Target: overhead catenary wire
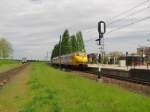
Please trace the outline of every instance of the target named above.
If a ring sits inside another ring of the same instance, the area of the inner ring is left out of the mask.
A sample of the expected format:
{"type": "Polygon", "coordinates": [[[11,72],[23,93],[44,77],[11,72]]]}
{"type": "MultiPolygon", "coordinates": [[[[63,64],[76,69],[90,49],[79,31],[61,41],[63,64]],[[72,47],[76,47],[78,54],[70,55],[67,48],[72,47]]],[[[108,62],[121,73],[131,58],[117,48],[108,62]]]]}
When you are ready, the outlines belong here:
{"type": "MultiPolygon", "coordinates": [[[[139,3],[133,7],[124,11],[113,17],[111,18],[114,19],[126,14],[127,13],[128,13],[133,10],[139,7],[140,7],[150,1],[150,0],[146,0],[144,1],[139,3]]],[[[110,21],[108,24],[111,23],[110,21]]],[[[112,21],[113,23],[113,20],[112,21]]]]}
{"type": "MultiPolygon", "coordinates": [[[[124,17],[129,17],[140,13],[144,11],[145,11],[145,10],[150,8],[150,5],[148,5],[148,6],[138,10],[133,11],[133,10],[138,8],[147,3],[150,2],[150,0],[146,0],[142,2],[141,2],[133,7],[124,11],[117,15],[112,18],[116,20],[112,20],[110,23],[108,20],[107,24],[107,28],[108,27],[113,24],[119,22],[120,22],[121,18],[118,18],[124,16],[122,19],[126,18],[124,17]]],[[[87,30],[91,30],[91,31],[87,31],[87,32],[91,32],[92,31],[91,29],[95,29],[96,28],[91,28],[87,30]]],[[[91,40],[90,38],[89,42],[91,40]]]]}
{"type": "MultiPolygon", "coordinates": [[[[122,14],[129,13],[129,14],[128,14],[123,18],[127,17],[134,16],[132,15],[139,14],[140,12],[144,12],[143,11],[150,8],[150,5],[148,5],[148,6],[138,10],[134,11],[133,10],[130,14],[130,9],[131,10],[135,9],[141,6],[150,1],[150,0],[145,0],[147,1],[142,2],[131,8],[113,17],[114,18],[121,16],[122,14]]],[[[145,17],[141,19],[139,19],[134,22],[129,23],[123,26],[121,26],[115,29],[110,31],[107,33],[105,34],[109,34],[115,31],[117,31],[127,27],[135,24],[141,22],[145,20],[150,19],[150,16],[146,16],[148,17],[145,17]]],[[[118,22],[118,18],[117,20],[115,20],[108,24],[108,26],[111,24],[118,22]]],[[[87,42],[93,40],[91,39],[87,40],[85,41],[87,42]]]]}
{"type": "Polygon", "coordinates": [[[150,4],[149,6],[143,8],[139,10],[137,10],[128,14],[129,15],[124,16],[121,18],[117,19],[112,22],[107,24],[107,26],[109,26],[122,20],[125,18],[127,18],[134,15],[138,14],[144,11],[145,11],[145,10],[150,8],[150,4]]]}
{"type": "MultiPolygon", "coordinates": [[[[117,28],[106,33],[106,35],[110,34],[111,33],[125,28],[129,26],[131,26],[140,22],[150,19],[150,16],[146,16],[148,17],[145,17],[141,19],[139,19],[136,21],[125,25],[117,28]]],[[[85,42],[89,42],[93,40],[92,37],[91,39],[85,40],[85,42]]]]}
{"type": "Polygon", "coordinates": [[[125,25],[117,28],[106,33],[107,34],[109,34],[115,31],[117,31],[123,29],[127,27],[135,24],[146,20],[150,19],[150,16],[146,16],[148,17],[145,17],[136,21],[137,22],[133,22],[125,25]]]}
{"type": "MultiPolygon", "coordinates": [[[[113,18],[119,18],[119,17],[128,13],[131,14],[126,15],[125,17],[133,16],[133,15],[143,11],[149,8],[150,8],[150,6],[146,7],[131,13],[130,11],[134,10],[134,9],[138,8],[143,5],[150,1],[150,0],[146,0],[142,2],[141,2],[133,7],[125,11],[124,11],[117,15],[111,18],[115,19],[113,18]]],[[[107,24],[108,27],[110,25],[116,23],[120,20],[122,19],[118,19],[116,20],[115,20],[107,24]]],[[[91,40],[90,38],[89,42],[91,40]]],[[[56,43],[55,41],[54,43],[56,43]]],[[[128,24],[127,23],[127,25],[128,25],[128,24]]],[[[119,26],[119,28],[120,28],[120,27],[119,26]]],[[[92,29],[93,29],[93,28],[92,27],[92,29]]]]}
{"type": "MultiPolygon", "coordinates": [[[[119,14],[118,17],[121,16],[121,15],[126,13],[126,16],[125,14],[124,18],[128,17],[132,17],[132,16],[140,13],[150,8],[150,6],[147,6],[143,8],[136,10],[135,10],[131,12],[130,10],[136,9],[141,6],[150,1],[150,0],[147,0],[137,5],[129,10],[126,11],[119,14]]],[[[127,27],[138,23],[146,20],[150,19],[150,16],[145,17],[140,19],[137,19],[136,21],[126,24],[123,26],[121,26],[111,31],[110,31],[107,33],[105,34],[109,34],[116,31],[123,29],[127,27]]],[[[119,22],[117,21],[121,19],[122,18],[115,20],[108,24],[109,27],[109,24],[113,24],[117,22],[119,22]]],[[[92,40],[94,39],[88,39],[90,40],[83,40],[86,42],[91,42],[91,41],[92,40]]],[[[96,47],[92,44],[90,44],[92,47],[96,47]]],[[[89,44],[87,45],[86,43],[85,46],[88,46],[89,44]]],[[[93,42],[95,41],[92,41],[92,43],[93,42]]]]}

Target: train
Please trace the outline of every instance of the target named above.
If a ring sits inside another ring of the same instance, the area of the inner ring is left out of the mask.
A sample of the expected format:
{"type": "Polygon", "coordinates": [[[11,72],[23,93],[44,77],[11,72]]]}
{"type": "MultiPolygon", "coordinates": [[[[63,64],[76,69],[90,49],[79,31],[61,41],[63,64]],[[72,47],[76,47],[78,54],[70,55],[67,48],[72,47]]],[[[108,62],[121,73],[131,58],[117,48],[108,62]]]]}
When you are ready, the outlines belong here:
{"type": "Polygon", "coordinates": [[[75,52],[73,53],[64,55],[60,56],[59,56],[52,58],[51,63],[54,65],[58,65],[56,66],[61,65],[63,67],[65,67],[70,68],[68,67],[74,68],[78,68],[82,70],[87,67],[88,59],[87,54],[84,52],[75,52]]]}

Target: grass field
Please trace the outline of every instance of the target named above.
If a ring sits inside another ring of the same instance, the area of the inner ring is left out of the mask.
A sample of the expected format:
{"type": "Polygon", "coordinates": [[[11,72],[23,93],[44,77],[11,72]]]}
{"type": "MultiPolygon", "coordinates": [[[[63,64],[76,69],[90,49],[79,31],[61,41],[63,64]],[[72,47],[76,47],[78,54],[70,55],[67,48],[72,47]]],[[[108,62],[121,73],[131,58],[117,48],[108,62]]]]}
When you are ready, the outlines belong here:
{"type": "Polygon", "coordinates": [[[4,88],[0,90],[0,112],[150,112],[150,98],[146,97],[133,93],[129,92],[118,87],[113,86],[105,84],[101,84],[91,80],[85,79],[75,74],[71,73],[62,72],[55,69],[51,68],[45,64],[41,63],[33,63],[27,71],[19,75],[4,88]]]}
{"type": "Polygon", "coordinates": [[[0,60],[0,73],[3,72],[4,72],[10,69],[17,67],[21,64],[19,61],[7,60],[0,60]]]}

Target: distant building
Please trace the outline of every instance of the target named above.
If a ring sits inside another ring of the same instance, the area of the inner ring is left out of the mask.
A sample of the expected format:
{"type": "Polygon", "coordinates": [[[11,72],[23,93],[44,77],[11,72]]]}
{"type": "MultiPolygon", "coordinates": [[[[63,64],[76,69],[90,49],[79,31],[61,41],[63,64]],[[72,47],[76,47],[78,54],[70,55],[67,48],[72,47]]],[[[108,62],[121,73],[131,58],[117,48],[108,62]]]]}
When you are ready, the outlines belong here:
{"type": "Polygon", "coordinates": [[[142,57],[138,55],[127,55],[129,56],[124,56],[120,57],[119,61],[119,65],[122,66],[138,66],[143,65],[144,61],[143,57],[142,57]]]}
{"type": "Polygon", "coordinates": [[[141,48],[137,48],[137,54],[143,57],[144,57],[145,64],[146,63],[150,63],[150,47],[139,47],[141,48]]]}

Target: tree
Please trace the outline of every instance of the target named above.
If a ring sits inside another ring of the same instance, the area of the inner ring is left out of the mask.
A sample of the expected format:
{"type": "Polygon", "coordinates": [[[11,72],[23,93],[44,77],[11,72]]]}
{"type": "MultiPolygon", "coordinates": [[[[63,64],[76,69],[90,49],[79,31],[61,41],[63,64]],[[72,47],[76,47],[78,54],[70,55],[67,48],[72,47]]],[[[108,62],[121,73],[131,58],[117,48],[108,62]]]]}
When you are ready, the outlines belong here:
{"type": "Polygon", "coordinates": [[[78,50],[79,51],[85,52],[84,42],[83,41],[83,37],[81,32],[77,32],[76,35],[77,40],[78,50]]]}
{"type": "Polygon", "coordinates": [[[69,31],[67,30],[66,29],[62,37],[61,48],[62,54],[67,54],[71,53],[71,45],[70,40],[69,31]]]}
{"type": "Polygon", "coordinates": [[[61,43],[60,42],[54,46],[51,57],[51,59],[54,57],[56,57],[60,55],[60,44],[61,44],[61,55],[69,54],[75,52],[79,51],[84,52],[85,52],[85,49],[83,39],[82,34],[81,32],[77,32],[75,37],[75,35],[72,35],[70,38],[69,32],[70,31],[66,30],[65,31],[63,34],[62,38],[61,43]]]}
{"type": "Polygon", "coordinates": [[[78,51],[78,46],[77,48],[78,45],[75,35],[73,35],[69,38],[71,38],[71,42],[72,50],[70,51],[74,52],[78,51]]]}
{"type": "Polygon", "coordinates": [[[0,38],[0,58],[6,58],[10,57],[13,52],[12,46],[11,45],[6,39],[2,38],[1,40],[0,38]]]}
{"type": "Polygon", "coordinates": [[[51,57],[52,60],[53,57],[57,57],[59,54],[59,44],[56,44],[53,49],[51,57]]]}

